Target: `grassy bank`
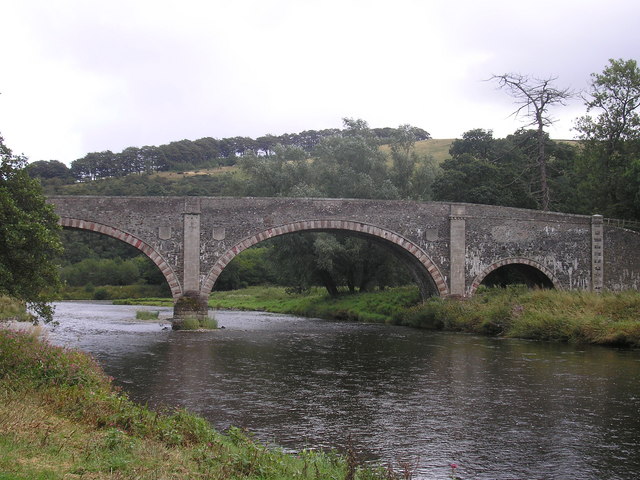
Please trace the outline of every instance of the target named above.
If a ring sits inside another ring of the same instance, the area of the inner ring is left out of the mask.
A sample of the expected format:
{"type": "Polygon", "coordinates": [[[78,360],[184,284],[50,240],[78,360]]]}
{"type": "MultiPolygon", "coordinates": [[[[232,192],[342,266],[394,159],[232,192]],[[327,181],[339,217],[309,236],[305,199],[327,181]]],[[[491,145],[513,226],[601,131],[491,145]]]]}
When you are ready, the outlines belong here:
{"type": "Polygon", "coordinates": [[[32,321],[32,316],[27,313],[26,307],[25,303],[9,297],[4,296],[0,296],[0,321],[6,321],[10,320],[19,321],[32,321]]]}
{"type": "Polygon", "coordinates": [[[333,298],[327,295],[326,290],[318,288],[313,290],[307,294],[291,294],[286,292],[284,288],[276,287],[252,287],[241,290],[222,292],[213,292],[208,303],[212,308],[223,309],[234,309],[259,310],[277,313],[284,313],[310,317],[368,322],[390,323],[409,307],[419,302],[419,296],[417,289],[413,287],[404,287],[355,295],[346,294],[333,298]]]}
{"type": "MultiPolygon", "coordinates": [[[[335,298],[328,296],[325,289],[315,288],[308,293],[300,294],[287,293],[285,287],[265,287],[261,286],[229,291],[214,291],[209,298],[209,307],[216,309],[249,310],[331,319],[349,320],[365,322],[394,323],[407,309],[419,302],[419,293],[415,287],[403,287],[355,295],[342,295],[335,298]]],[[[148,298],[116,300],[115,304],[166,306],[173,306],[172,299],[148,298]]]]}
{"type": "Polygon", "coordinates": [[[224,435],[213,430],[206,421],[183,410],[156,412],[135,403],[113,388],[111,381],[91,358],[81,353],[48,345],[32,334],[0,330],[0,480],[37,479],[199,479],[369,479],[398,478],[393,472],[360,467],[355,461],[334,454],[304,451],[294,456],[262,445],[240,430],[232,428],[224,435]]]}
{"type": "Polygon", "coordinates": [[[405,287],[383,291],[329,298],[320,289],[307,296],[286,294],[282,288],[256,288],[227,292],[216,292],[211,296],[210,305],[215,308],[233,308],[259,310],[325,318],[388,323],[421,328],[463,332],[517,338],[640,347],[640,292],[628,292],[595,294],[590,292],[567,292],[551,290],[533,290],[517,286],[504,289],[500,288],[482,290],[475,296],[466,300],[434,298],[424,303],[419,303],[417,288],[405,287]]]}
{"type": "Polygon", "coordinates": [[[435,299],[407,310],[399,319],[401,324],[418,327],[467,332],[517,338],[640,347],[640,292],[605,293],[599,294],[575,291],[569,292],[550,290],[532,290],[522,287],[512,287],[504,289],[487,289],[472,298],[460,301],[435,299]]]}

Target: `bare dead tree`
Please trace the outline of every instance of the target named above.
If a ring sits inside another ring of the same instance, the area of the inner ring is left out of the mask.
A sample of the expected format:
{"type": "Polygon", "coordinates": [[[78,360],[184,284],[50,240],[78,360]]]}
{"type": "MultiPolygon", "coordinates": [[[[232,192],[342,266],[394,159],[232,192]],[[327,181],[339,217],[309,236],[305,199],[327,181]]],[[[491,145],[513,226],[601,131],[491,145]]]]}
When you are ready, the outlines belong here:
{"type": "Polygon", "coordinates": [[[525,117],[529,122],[525,126],[535,126],[537,130],[537,154],[536,163],[539,171],[541,188],[541,208],[546,211],[549,209],[550,193],[547,178],[547,161],[545,149],[545,135],[544,128],[553,124],[556,120],[549,115],[549,108],[558,105],[566,105],[566,101],[576,94],[569,89],[557,89],[552,85],[558,77],[539,78],[512,73],[500,75],[493,75],[490,79],[498,82],[499,88],[506,90],[519,107],[511,114],[515,117],[525,117]]]}

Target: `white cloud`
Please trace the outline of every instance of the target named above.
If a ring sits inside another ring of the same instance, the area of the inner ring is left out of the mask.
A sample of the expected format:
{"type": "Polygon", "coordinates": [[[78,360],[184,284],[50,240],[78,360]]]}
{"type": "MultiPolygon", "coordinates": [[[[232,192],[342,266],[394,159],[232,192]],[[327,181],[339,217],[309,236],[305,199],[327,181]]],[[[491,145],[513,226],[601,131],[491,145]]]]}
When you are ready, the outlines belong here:
{"type": "MultiPolygon", "coordinates": [[[[354,0],[326,0],[150,1],[25,0],[4,3],[0,47],[4,70],[0,83],[0,128],[9,146],[34,160],[56,158],[68,162],[92,151],[165,143],[186,138],[264,135],[340,126],[342,116],[363,118],[373,126],[395,126],[409,122],[441,138],[459,136],[470,128],[492,128],[500,136],[513,132],[521,124],[509,116],[514,107],[510,98],[485,79],[492,75],[514,71],[540,76],[559,75],[558,87],[584,88],[591,72],[601,71],[609,57],[633,58],[640,40],[635,24],[640,8],[634,1],[610,0],[605,9],[601,2],[586,0],[540,1],[533,4],[501,0],[444,2],[419,0],[374,1],[354,0]]],[[[560,120],[550,133],[563,138],[571,135],[572,119],[582,113],[580,101],[556,113],[560,120]]]]}

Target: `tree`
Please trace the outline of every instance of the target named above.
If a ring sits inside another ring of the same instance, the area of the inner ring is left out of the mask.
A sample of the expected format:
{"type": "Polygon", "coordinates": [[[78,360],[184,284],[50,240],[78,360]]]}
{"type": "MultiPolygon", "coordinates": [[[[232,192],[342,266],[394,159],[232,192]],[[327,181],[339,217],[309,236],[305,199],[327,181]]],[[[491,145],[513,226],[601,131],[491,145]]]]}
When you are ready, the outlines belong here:
{"type": "Polygon", "coordinates": [[[520,105],[512,115],[517,116],[523,115],[531,121],[525,126],[535,126],[537,130],[537,147],[536,163],[539,169],[541,208],[545,211],[549,209],[550,197],[547,175],[547,158],[545,150],[546,139],[544,128],[553,124],[555,120],[549,114],[550,107],[558,105],[565,105],[566,100],[574,95],[570,89],[558,89],[552,86],[557,77],[552,77],[541,79],[518,74],[510,73],[501,75],[495,75],[491,78],[497,81],[501,89],[506,89],[511,96],[516,100],[516,104],[520,105]]]}
{"type": "Polygon", "coordinates": [[[62,162],[54,160],[48,161],[37,161],[29,164],[26,168],[30,176],[39,180],[42,185],[43,193],[55,193],[60,188],[66,185],[74,183],[74,179],[69,168],[62,162]]]}
{"type": "Polygon", "coordinates": [[[535,204],[519,182],[515,181],[511,171],[506,167],[484,159],[478,159],[467,153],[445,160],[442,164],[442,174],[436,180],[433,187],[435,200],[442,201],[464,202],[493,205],[510,206],[524,208],[532,208],[535,204]]]}
{"type": "Polygon", "coordinates": [[[143,163],[145,173],[151,173],[168,169],[168,165],[166,159],[159,148],[154,146],[144,146],[138,150],[143,163]]]}
{"type": "Polygon", "coordinates": [[[336,296],[346,287],[350,293],[367,291],[376,287],[382,288],[411,282],[403,263],[385,248],[370,240],[354,237],[345,233],[324,233],[304,232],[278,237],[270,240],[271,251],[270,259],[273,263],[273,270],[278,273],[280,283],[291,287],[298,291],[304,291],[314,285],[322,285],[330,296],[336,296]]]}
{"type": "Polygon", "coordinates": [[[626,183],[627,171],[640,154],[640,116],[638,112],[640,105],[640,70],[635,60],[610,59],[609,64],[601,74],[593,74],[590,90],[583,98],[587,108],[587,113],[595,111],[597,116],[586,115],[577,120],[575,129],[579,132],[583,150],[583,174],[589,177],[589,184],[594,202],[593,207],[604,213],[616,215],[624,215],[628,209],[625,191],[628,191],[626,183]]]}
{"type": "MultiPolygon", "coordinates": [[[[538,148],[538,131],[521,129],[503,139],[494,139],[491,130],[473,129],[463,134],[462,139],[457,139],[452,143],[449,152],[452,157],[441,164],[441,173],[433,185],[435,199],[440,200],[488,204],[526,208],[536,208],[537,204],[536,195],[538,187],[536,166],[527,161],[538,148]]],[[[566,160],[568,153],[545,135],[545,151],[548,158],[548,175],[549,189],[556,192],[560,186],[555,177],[566,176],[566,167],[558,163],[558,155],[566,160]]]]}
{"type": "Polygon", "coordinates": [[[603,141],[606,153],[612,155],[625,141],[640,139],[640,116],[636,110],[640,107],[640,71],[635,60],[609,59],[609,66],[600,74],[592,74],[591,90],[583,98],[589,112],[595,109],[600,111],[596,119],[588,115],[578,119],[577,126],[583,139],[603,141]]]}
{"type": "Polygon", "coordinates": [[[0,295],[6,295],[27,302],[34,312],[46,321],[51,321],[53,310],[47,302],[48,296],[59,284],[58,269],[55,262],[62,249],[58,233],[60,228],[52,206],[46,204],[39,182],[28,175],[25,158],[13,155],[11,151],[4,143],[4,138],[0,138],[0,295]]]}
{"type": "Polygon", "coordinates": [[[365,120],[344,118],[343,121],[345,128],[339,135],[334,135],[323,139],[316,148],[313,168],[316,175],[316,185],[322,191],[323,195],[332,198],[350,198],[391,199],[398,197],[398,192],[390,179],[387,164],[387,156],[379,149],[379,142],[365,120]]]}
{"type": "Polygon", "coordinates": [[[65,164],[57,160],[46,161],[42,160],[31,163],[26,167],[31,177],[36,178],[46,179],[59,178],[69,182],[73,178],[69,169],[65,164]]]}
{"type": "Polygon", "coordinates": [[[246,155],[239,159],[239,167],[247,180],[245,194],[252,196],[265,196],[269,197],[282,196],[296,196],[294,192],[298,186],[305,185],[309,182],[310,170],[307,160],[307,154],[300,147],[285,147],[278,145],[273,148],[273,153],[269,156],[259,157],[253,154],[246,155]]]}
{"type": "Polygon", "coordinates": [[[117,176],[119,170],[116,161],[116,156],[110,150],[100,152],[93,152],[89,153],[82,158],[75,160],[71,163],[71,172],[76,179],[80,181],[90,181],[102,178],[117,176]]]}
{"type": "Polygon", "coordinates": [[[273,154],[275,147],[279,144],[278,137],[268,134],[263,136],[256,138],[255,143],[256,150],[255,154],[259,156],[265,156],[267,157],[273,154]]]}
{"type": "Polygon", "coordinates": [[[414,128],[409,125],[402,125],[392,133],[390,146],[392,161],[392,176],[394,184],[398,188],[401,198],[409,198],[412,187],[411,180],[418,158],[414,149],[417,136],[415,133],[414,128]]]}
{"type": "Polygon", "coordinates": [[[497,141],[493,138],[493,131],[476,128],[463,133],[462,139],[455,139],[452,143],[449,149],[449,153],[453,158],[458,157],[464,154],[468,154],[478,159],[489,160],[495,157],[494,149],[497,141]]]}

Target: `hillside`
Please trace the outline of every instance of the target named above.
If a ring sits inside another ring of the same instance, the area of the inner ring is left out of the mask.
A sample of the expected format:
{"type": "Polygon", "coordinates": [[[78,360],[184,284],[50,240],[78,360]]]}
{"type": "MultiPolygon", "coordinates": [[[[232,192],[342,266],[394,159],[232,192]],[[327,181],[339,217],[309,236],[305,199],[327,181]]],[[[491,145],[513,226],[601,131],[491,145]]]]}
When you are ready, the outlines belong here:
{"type": "MultiPolygon", "coordinates": [[[[454,139],[429,139],[415,142],[415,150],[418,155],[423,156],[432,156],[438,165],[449,157],[449,148],[454,139]]],[[[201,168],[193,170],[183,171],[170,171],[158,172],[152,176],[172,180],[201,175],[220,175],[226,173],[232,173],[238,170],[237,164],[232,166],[224,166],[213,168],[201,168]]],[[[390,153],[390,146],[384,145],[379,148],[386,153],[390,153]]]]}

